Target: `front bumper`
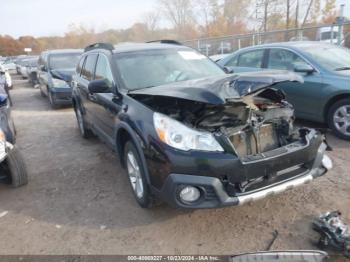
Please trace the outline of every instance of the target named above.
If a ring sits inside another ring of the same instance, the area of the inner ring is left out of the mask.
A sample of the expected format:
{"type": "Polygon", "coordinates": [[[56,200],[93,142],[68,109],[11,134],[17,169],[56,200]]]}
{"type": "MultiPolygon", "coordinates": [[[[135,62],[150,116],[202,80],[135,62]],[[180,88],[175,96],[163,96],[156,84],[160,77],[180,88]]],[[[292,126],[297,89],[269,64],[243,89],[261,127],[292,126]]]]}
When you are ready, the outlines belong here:
{"type": "Polygon", "coordinates": [[[232,206],[242,205],[265,198],[269,196],[275,195],[310,182],[315,179],[326,174],[333,167],[332,162],[325,153],[327,146],[323,142],[319,147],[315,158],[312,164],[312,166],[306,169],[296,168],[294,171],[287,167],[289,173],[286,177],[287,171],[281,174],[279,179],[273,178],[268,182],[247,192],[240,192],[233,194],[228,192],[227,188],[221,180],[216,177],[175,174],[171,174],[166,180],[160,192],[159,192],[161,198],[174,207],[198,209],[203,208],[214,208],[232,206]],[[193,186],[199,188],[202,194],[201,198],[196,202],[192,204],[186,204],[181,201],[179,197],[179,190],[185,186],[193,186]]]}
{"type": "Polygon", "coordinates": [[[56,104],[61,105],[71,105],[72,103],[72,89],[70,88],[51,88],[51,91],[52,97],[56,104]]]}

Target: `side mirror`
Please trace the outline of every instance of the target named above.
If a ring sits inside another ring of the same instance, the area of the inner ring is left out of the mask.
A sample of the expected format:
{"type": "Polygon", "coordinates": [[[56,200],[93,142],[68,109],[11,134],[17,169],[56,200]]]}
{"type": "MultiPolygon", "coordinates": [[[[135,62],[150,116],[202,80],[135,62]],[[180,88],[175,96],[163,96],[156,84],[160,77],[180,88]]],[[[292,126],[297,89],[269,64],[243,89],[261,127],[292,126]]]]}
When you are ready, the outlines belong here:
{"type": "Polygon", "coordinates": [[[223,69],[226,74],[233,74],[234,73],[234,69],[230,67],[224,66],[223,69]]]}
{"type": "Polygon", "coordinates": [[[297,64],[294,69],[294,71],[298,73],[302,73],[311,74],[315,72],[315,70],[311,65],[304,63],[300,64],[297,64]]]}
{"type": "Polygon", "coordinates": [[[110,92],[110,88],[105,81],[106,80],[94,80],[90,82],[88,86],[88,89],[91,94],[100,93],[108,93],[110,92]]]}

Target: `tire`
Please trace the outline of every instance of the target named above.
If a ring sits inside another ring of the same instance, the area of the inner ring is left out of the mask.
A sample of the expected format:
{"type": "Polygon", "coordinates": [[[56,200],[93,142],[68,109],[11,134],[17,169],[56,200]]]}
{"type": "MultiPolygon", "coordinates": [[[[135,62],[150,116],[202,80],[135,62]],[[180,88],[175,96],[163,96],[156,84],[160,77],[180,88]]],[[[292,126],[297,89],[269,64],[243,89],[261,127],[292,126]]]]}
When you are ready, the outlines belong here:
{"type": "Polygon", "coordinates": [[[143,166],[141,159],[135,146],[131,141],[128,141],[125,146],[124,153],[124,158],[126,170],[131,189],[138,204],[143,208],[152,208],[155,203],[155,198],[151,194],[149,187],[146,180],[144,170],[147,168],[143,166]],[[136,170],[135,163],[137,164],[138,168],[138,174],[134,173],[134,177],[131,173],[136,170]],[[133,165],[130,160],[130,154],[132,154],[135,161],[133,165]],[[139,192],[141,186],[142,188],[142,194],[139,192]]]}
{"type": "Polygon", "coordinates": [[[50,104],[52,109],[57,109],[58,107],[58,106],[55,101],[53,97],[51,92],[50,91],[48,92],[49,100],[50,104]]]}
{"type": "Polygon", "coordinates": [[[347,99],[343,99],[338,101],[331,106],[328,113],[327,121],[330,128],[332,129],[336,136],[342,139],[350,141],[350,100],[349,98],[347,99]]]}
{"type": "Polygon", "coordinates": [[[45,93],[43,92],[40,86],[39,87],[41,96],[44,97],[46,97],[45,93]]]}
{"type": "Polygon", "coordinates": [[[74,107],[77,120],[78,127],[81,135],[84,139],[88,139],[92,137],[93,137],[93,133],[87,126],[86,122],[84,118],[84,116],[80,108],[76,106],[77,107],[74,107]]]}
{"type": "Polygon", "coordinates": [[[26,166],[23,158],[22,155],[15,145],[15,147],[8,153],[8,155],[5,161],[6,162],[7,172],[9,177],[8,181],[10,185],[14,188],[17,188],[26,185],[28,182],[28,178],[26,166]]]}

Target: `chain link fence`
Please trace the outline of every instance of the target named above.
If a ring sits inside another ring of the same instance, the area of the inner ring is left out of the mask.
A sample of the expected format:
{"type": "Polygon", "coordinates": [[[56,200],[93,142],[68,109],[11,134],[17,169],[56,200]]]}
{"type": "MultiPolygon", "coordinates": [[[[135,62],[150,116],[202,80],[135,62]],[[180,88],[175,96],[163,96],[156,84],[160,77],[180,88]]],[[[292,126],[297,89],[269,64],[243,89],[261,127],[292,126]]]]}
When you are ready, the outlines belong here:
{"type": "Polygon", "coordinates": [[[206,38],[183,41],[182,43],[185,45],[193,48],[208,56],[218,55],[231,53],[242,48],[262,44],[295,41],[321,41],[339,45],[343,45],[350,48],[350,22],[344,23],[310,27],[298,29],[279,30],[260,33],[262,32],[251,33],[239,35],[226,36],[213,38],[206,38]]]}

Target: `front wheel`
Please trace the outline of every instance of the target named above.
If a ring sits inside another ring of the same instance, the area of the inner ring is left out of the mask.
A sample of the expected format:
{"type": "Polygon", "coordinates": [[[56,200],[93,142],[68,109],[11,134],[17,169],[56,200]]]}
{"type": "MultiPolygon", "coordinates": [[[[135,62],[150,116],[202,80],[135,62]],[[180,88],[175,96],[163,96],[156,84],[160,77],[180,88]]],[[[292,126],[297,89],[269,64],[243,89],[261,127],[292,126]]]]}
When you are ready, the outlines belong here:
{"type": "Polygon", "coordinates": [[[124,159],[130,184],[137,202],[143,208],[151,208],[154,204],[154,199],[150,192],[149,188],[146,181],[144,172],[145,168],[142,163],[140,157],[134,144],[130,141],[128,141],[125,146],[124,155],[124,159]]]}
{"type": "Polygon", "coordinates": [[[329,127],[333,130],[336,136],[342,139],[349,140],[350,140],[350,99],[344,99],[337,102],[331,106],[329,111],[328,118],[328,123],[329,127]]]}
{"type": "Polygon", "coordinates": [[[11,186],[15,188],[23,186],[27,184],[28,182],[28,178],[26,166],[23,158],[20,152],[17,148],[18,147],[14,147],[8,154],[6,159],[5,162],[5,173],[6,173],[8,177],[8,181],[11,186]]]}
{"type": "Polygon", "coordinates": [[[57,109],[58,107],[58,106],[51,92],[49,91],[48,90],[49,101],[52,108],[53,109],[57,109]]]}
{"type": "Polygon", "coordinates": [[[78,107],[76,107],[75,110],[75,112],[79,129],[81,136],[85,139],[87,139],[93,136],[93,134],[91,130],[86,126],[86,123],[83,115],[80,108],[78,107]]]}

